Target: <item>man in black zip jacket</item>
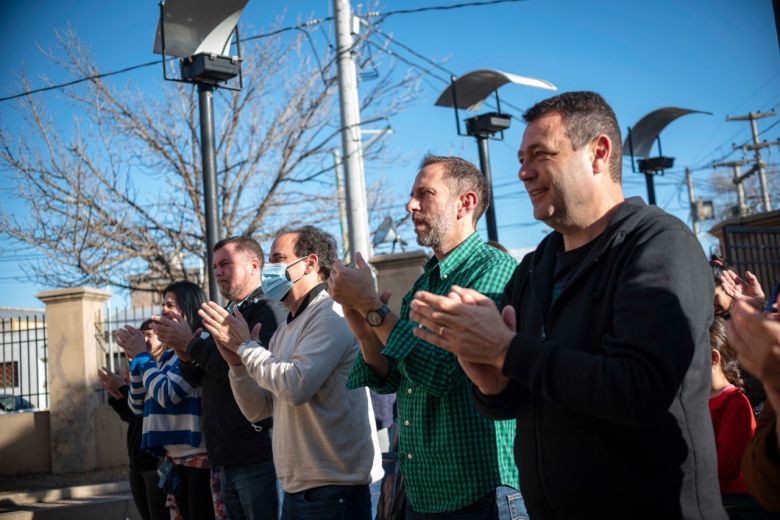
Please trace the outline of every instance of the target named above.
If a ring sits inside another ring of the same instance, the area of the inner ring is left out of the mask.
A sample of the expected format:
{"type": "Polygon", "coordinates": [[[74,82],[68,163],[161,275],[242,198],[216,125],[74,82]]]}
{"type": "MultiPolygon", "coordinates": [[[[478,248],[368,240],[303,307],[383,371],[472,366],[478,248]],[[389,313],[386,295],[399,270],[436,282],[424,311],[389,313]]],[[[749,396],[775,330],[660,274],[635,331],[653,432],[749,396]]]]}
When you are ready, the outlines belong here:
{"type": "MultiPolygon", "coordinates": [[[[139,514],[143,520],[166,520],[170,518],[170,514],[166,504],[166,495],[158,486],[159,477],[157,471],[160,461],[159,457],[148,451],[140,448],[143,426],[143,417],[134,414],[130,409],[128,403],[129,386],[123,377],[108,371],[104,367],[98,373],[100,383],[109,395],[108,402],[123,422],[128,423],[126,441],[129,460],[129,469],[128,478],[133,499],[139,514]]],[[[140,328],[141,332],[148,330],[151,320],[145,320],[140,328]]]]}
{"type": "MultiPolygon", "coordinates": [[[[229,367],[220,354],[212,337],[206,332],[198,331],[194,336],[184,327],[163,317],[154,317],[159,337],[175,349],[180,358],[182,375],[190,384],[202,386],[202,416],[207,450],[213,478],[218,477],[226,511],[231,520],[277,518],[278,500],[269,431],[272,423],[270,418],[255,424],[249,423],[240,411],[232,393],[228,376],[229,367]]],[[[224,239],[215,245],[213,270],[222,296],[229,302],[227,308],[231,311],[236,305],[251,327],[261,323],[260,338],[266,344],[286,315],[286,310],[278,303],[264,298],[261,286],[260,275],[263,263],[263,253],[259,244],[251,237],[239,236],[224,239]]]]}
{"type": "Polygon", "coordinates": [[[520,178],[529,194],[536,217],[555,229],[521,262],[505,290],[499,312],[487,297],[455,286],[446,298],[420,292],[412,304],[414,319],[424,326],[416,334],[455,354],[475,385],[474,398],[482,412],[493,419],[517,418],[515,457],[523,496],[532,519],[573,518],[726,518],[719,496],[714,438],[708,407],[711,365],[708,331],[712,318],[713,281],[701,246],[682,222],[636,197],[624,200],[620,183],[620,133],[614,113],[600,95],[574,91],[542,101],[524,114],[527,125],[519,153],[520,178]]]}

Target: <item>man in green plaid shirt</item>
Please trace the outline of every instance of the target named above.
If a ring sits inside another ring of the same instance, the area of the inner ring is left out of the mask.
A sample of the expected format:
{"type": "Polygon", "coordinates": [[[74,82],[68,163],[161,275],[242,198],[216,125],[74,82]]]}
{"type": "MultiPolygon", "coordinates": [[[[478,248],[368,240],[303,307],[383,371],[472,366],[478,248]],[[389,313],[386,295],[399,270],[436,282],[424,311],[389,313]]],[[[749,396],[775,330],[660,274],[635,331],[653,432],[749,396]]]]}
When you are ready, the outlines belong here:
{"type": "Polygon", "coordinates": [[[479,414],[470,398],[470,384],[455,356],[415,337],[413,333],[416,324],[409,320],[409,304],[416,292],[422,290],[446,296],[453,284],[475,289],[497,302],[517,263],[510,255],[484,244],[475,230],[477,221],[487,207],[488,187],[482,174],[469,162],[459,158],[425,155],[406,207],[412,216],[419,244],[433,248],[434,256],[425,265],[424,272],[403,299],[399,317],[387,308],[388,292],[379,295],[374,289],[370,268],[357,252],[355,268],[334,264],[329,283],[330,293],[343,307],[345,317],[361,346],[361,355],[356,358],[348,380],[349,388],[369,387],[380,394],[397,393],[400,464],[406,481],[407,519],[428,518],[499,518],[499,508],[508,510],[508,500],[514,501],[511,509],[525,511],[519,493],[506,497],[505,492],[497,490],[502,484],[517,488],[517,471],[513,459],[514,421],[492,421],[479,414]]]}

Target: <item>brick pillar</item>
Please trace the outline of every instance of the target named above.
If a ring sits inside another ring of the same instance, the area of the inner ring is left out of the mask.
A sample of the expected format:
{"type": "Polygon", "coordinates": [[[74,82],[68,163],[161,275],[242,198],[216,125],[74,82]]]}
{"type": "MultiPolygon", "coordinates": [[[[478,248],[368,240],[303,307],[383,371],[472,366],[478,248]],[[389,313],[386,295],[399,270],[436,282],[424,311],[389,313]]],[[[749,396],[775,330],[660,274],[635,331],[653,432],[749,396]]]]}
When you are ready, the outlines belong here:
{"type": "Polygon", "coordinates": [[[102,307],[111,296],[110,292],[93,288],[80,287],[45,291],[36,295],[46,306],[48,354],[48,386],[50,398],[51,455],[52,473],[87,471],[96,468],[96,448],[94,410],[100,404],[100,394],[94,390],[98,387],[97,370],[104,362],[96,338],[95,320],[102,307]]]}

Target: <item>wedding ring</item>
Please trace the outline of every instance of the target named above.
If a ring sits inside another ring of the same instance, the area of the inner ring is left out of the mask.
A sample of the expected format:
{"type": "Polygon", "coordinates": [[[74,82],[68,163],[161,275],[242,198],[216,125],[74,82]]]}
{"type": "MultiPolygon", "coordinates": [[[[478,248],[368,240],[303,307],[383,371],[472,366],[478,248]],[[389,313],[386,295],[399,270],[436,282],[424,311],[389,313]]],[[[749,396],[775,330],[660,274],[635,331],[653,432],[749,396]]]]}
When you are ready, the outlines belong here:
{"type": "Polygon", "coordinates": [[[445,329],[445,327],[444,326],[440,326],[438,330],[438,335],[442,337],[443,337],[445,329]]]}

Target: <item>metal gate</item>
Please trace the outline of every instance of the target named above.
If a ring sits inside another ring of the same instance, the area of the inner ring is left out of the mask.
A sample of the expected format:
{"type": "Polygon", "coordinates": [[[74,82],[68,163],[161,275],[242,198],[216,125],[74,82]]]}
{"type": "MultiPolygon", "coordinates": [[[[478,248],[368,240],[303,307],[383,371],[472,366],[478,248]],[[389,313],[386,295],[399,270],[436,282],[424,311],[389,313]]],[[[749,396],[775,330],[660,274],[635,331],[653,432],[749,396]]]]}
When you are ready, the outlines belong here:
{"type": "Polygon", "coordinates": [[[780,281],[780,228],[768,228],[733,226],[724,226],[723,231],[723,242],[725,246],[724,256],[727,262],[735,268],[738,273],[743,273],[748,270],[755,274],[768,296],[770,292],[780,281]]]}
{"type": "Polygon", "coordinates": [[[49,405],[47,370],[47,331],[45,317],[41,312],[33,315],[6,317],[0,317],[0,413],[20,412],[47,409],[49,405]]]}

